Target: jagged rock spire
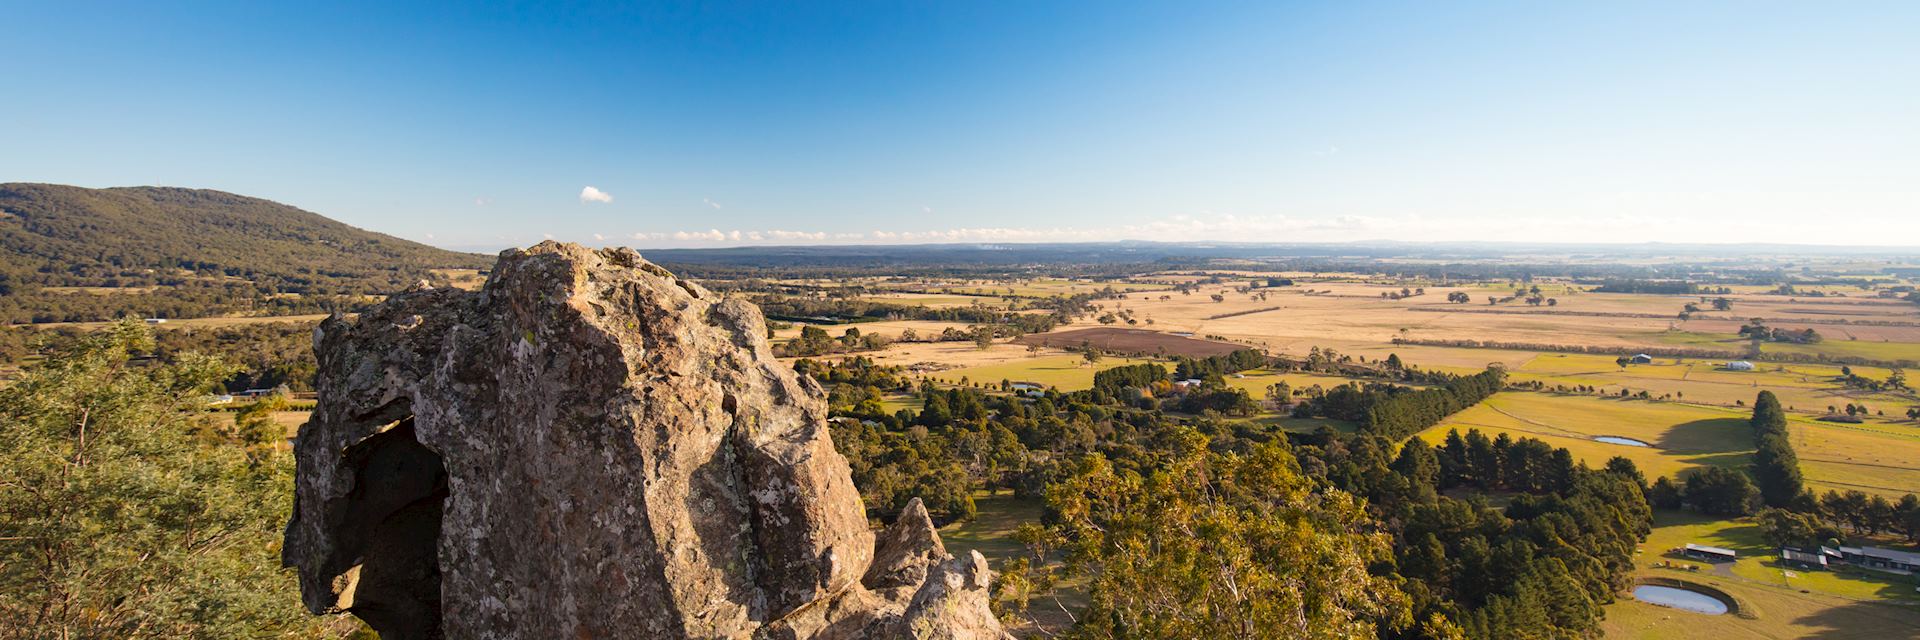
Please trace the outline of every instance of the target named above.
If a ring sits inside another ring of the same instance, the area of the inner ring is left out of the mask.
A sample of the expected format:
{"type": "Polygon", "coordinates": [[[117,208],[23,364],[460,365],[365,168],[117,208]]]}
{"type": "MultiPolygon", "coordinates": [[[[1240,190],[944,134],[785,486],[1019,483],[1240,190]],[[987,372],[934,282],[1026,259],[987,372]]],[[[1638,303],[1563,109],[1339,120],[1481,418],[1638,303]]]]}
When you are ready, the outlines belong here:
{"type": "MultiPolygon", "coordinates": [[[[316,329],[318,407],[297,438],[296,510],[286,535],[285,563],[298,568],[306,605],[314,612],[349,610],[392,638],[719,638],[1004,637],[979,595],[971,616],[911,610],[922,595],[951,610],[952,580],[927,580],[952,563],[917,501],[884,536],[882,566],[874,567],[875,544],[846,463],[829,442],[822,390],[772,357],[757,307],[715,295],[646,261],[630,249],[595,250],[549,242],[504,253],[481,292],[415,287],[351,321],[333,317],[316,329]],[[953,635],[916,631],[932,618],[975,626],[953,635]]],[[[983,561],[962,582],[985,584],[983,561]]]]}

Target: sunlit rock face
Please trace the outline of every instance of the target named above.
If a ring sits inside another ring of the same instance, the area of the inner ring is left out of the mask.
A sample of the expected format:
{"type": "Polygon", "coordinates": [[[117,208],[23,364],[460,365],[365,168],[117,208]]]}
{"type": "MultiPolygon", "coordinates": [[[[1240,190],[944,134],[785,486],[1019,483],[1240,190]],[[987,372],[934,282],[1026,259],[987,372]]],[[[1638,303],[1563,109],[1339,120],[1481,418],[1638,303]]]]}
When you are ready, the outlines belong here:
{"type": "Polygon", "coordinates": [[[330,318],[316,330],[318,407],[297,438],[296,510],[287,530],[284,561],[299,571],[306,607],[315,612],[352,611],[388,638],[1002,638],[1006,635],[987,610],[985,563],[948,555],[916,502],[882,538],[883,566],[874,566],[875,542],[846,463],[830,442],[822,390],[772,357],[759,309],[678,278],[627,249],[596,250],[551,242],[502,254],[485,287],[477,292],[416,287],[351,320],[330,318]]]}

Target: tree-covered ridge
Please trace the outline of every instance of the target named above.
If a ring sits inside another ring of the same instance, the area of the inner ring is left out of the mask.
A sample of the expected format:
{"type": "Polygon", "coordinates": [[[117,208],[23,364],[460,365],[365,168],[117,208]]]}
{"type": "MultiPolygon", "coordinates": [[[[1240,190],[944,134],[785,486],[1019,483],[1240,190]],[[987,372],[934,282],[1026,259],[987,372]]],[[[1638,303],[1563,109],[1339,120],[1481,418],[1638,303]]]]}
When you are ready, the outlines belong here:
{"type": "Polygon", "coordinates": [[[357,228],[291,206],[217,191],[159,187],[92,189],[60,185],[0,183],[0,295],[0,322],[98,320],[131,314],[179,317],[246,310],[313,311],[299,299],[387,294],[429,277],[434,268],[484,268],[484,257],[448,251],[357,228]],[[47,291],[46,287],[106,287],[122,290],[110,296],[47,291]]]}

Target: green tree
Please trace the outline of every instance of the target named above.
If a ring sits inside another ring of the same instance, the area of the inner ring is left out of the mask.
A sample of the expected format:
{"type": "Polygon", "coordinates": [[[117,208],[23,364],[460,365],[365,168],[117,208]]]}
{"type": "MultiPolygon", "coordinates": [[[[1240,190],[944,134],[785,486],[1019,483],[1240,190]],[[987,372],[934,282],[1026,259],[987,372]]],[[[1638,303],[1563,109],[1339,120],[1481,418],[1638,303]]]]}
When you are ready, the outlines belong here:
{"type": "Polygon", "coordinates": [[[1687,475],[1681,489],[1684,502],[1699,512],[1711,515],[1742,516],[1751,513],[1760,500],[1759,493],[1745,473],[1724,467],[1708,466],[1694,470],[1687,475]]]}
{"type": "Polygon", "coordinates": [[[1824,544],[1829,540],[1842,538],[1842,534],[1839,530],[1824,523],[1818,517],[1778,508],[1768,508],[1754,516],[1763,536],[1770,545],[1808,549],[1824,544]]]}
{"type": "Polygon", "coordinates": [[[996,336],[994,327],[987,325],[980,325],[972,328],[970,337],[978,349],[983,350],[990,348],[993,344],[996,336]]]}
{"type": "Polygon", "coordinates": [[[1756,451],[1751,465],[1756,484],[1767,506],[1785,507],[1805,490],[1796,454],[1788,438],[1786,416],[1776,396],[1769,390],[1758,393],[1750,423],[1755,441],[1756,451]]]}
{"type": "Polygon", "coordinates": [[[279,568],[275,550],[291,500],[291,459],[283,449],[263,443],[257,425],[235,430],[196,424],[205,393],[231,369],[210,359],[184,353],[168,363],[135,361],[131,356],[152,346],[148,330],[136,322],[123,322],[84,337],[29,370],[0,393],[0,465],[7,473],[0,495],[0,638],[214,638],[312,636],[328,621],[309,617],[302,609],[293,577],[279,568]]]}
{"type": "Polygon", "coordinates": [[[1342,638],[1372,636],[1378,624],[1401,628],[1412,621],[1406,598],[1394,582],[1371,574],[1366,567],[1389,558],[1389,541],[1383,535],[1364,533],[1369,520],[1360,501],[1338,490],[1315,493],[1285,445],[1278,441],[1255,445],[1242,456],[1208,451],[1207,438],[1187,428],[1174,433],[1165,464],[1144,474],[1118,468],[1097,454],[1082,460],[1074,474],[1047,489],[1048,504],[1059,516],[1054,528],[1065,545],[1067,568],[1088,578],[1090,602],[1072,634],[1088,638],[1342,638]]]}

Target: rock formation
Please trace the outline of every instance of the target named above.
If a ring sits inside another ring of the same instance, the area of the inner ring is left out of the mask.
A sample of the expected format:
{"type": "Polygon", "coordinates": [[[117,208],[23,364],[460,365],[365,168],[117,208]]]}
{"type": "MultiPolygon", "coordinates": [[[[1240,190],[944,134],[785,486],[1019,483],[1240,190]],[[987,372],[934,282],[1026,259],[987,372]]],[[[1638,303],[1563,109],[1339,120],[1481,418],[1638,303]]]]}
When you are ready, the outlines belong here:
{"type": "Polygon", "coordinates": [[[297,438],[296,508],[286,533],[284,562],[298,568],[305,604],[314,613],[348,610],[387,638],[1004,638],[987,607],[988,570],[980,556],[950,557],[917,501],[875,542],[844,458],[831,446],[821,388],[771,357],[762,316],[755,306],[715,295],[623,249],[597,250],[550,242],[502,254],[485,287],[477,292],[416,286],[350,321],[334,316],[316,329],[318,407],[297,438]]]}

